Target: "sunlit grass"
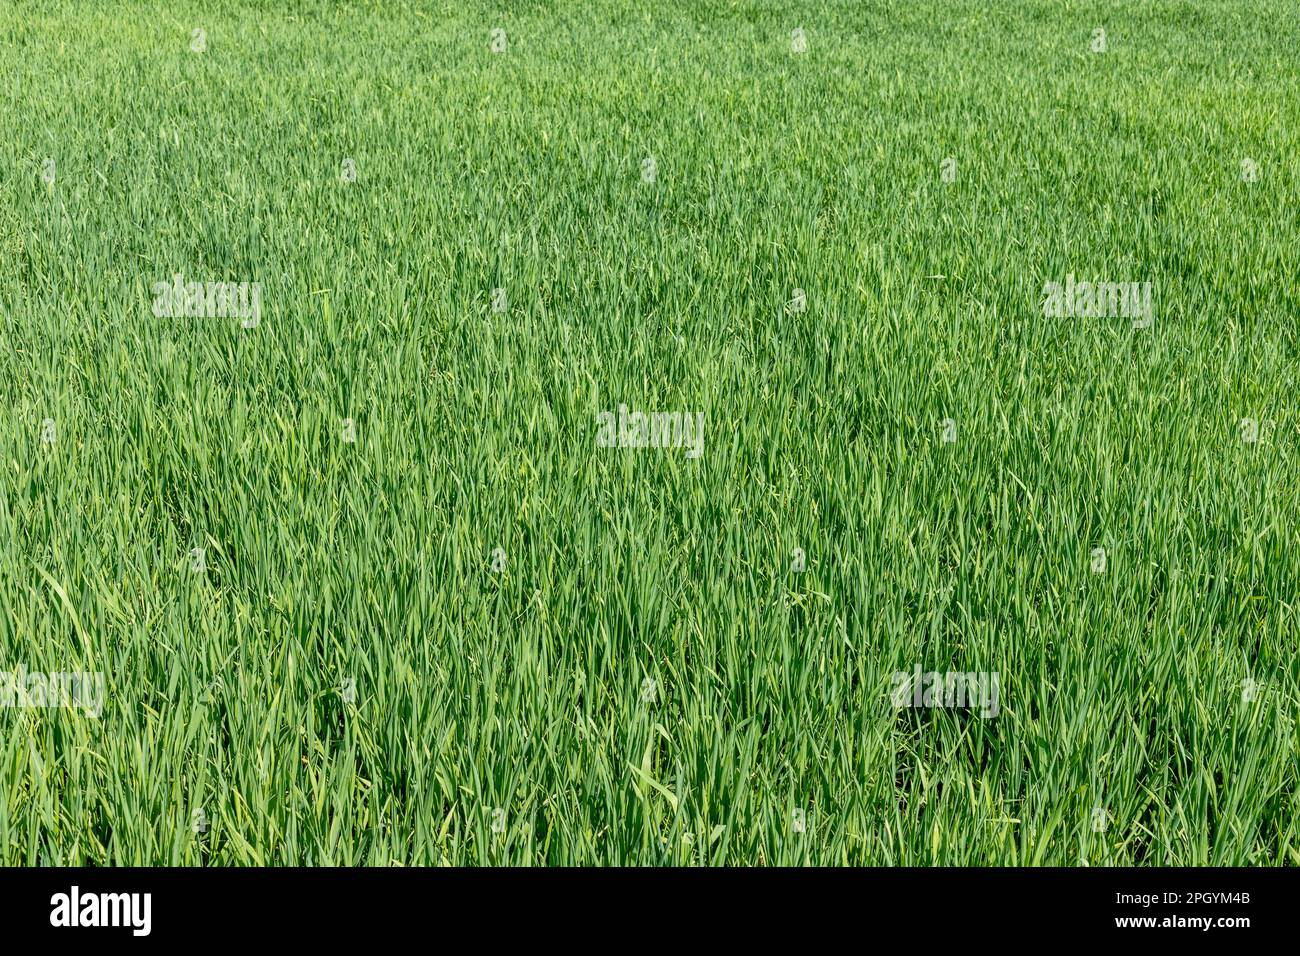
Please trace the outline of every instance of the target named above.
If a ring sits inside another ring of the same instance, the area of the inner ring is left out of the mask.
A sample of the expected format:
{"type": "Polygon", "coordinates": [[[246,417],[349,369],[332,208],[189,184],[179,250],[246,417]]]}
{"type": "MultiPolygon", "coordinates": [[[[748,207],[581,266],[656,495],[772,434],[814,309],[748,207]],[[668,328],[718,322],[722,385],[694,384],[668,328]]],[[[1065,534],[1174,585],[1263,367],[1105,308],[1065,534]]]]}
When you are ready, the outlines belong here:
{"type": "Polygon", "coordinates": [[[583,4],[268,4],[22,3],[0,15],[0,668],[103,671],[109,692],[98,721],[73,710],[0,709],[0,864],[1297,864],[1300,559],[1297,376],[1300,22],[1286,2],[976,2],[583,4]],[[597,413],[619,407],[705,413],[704,454],[597,447],[597,413]],[[891,674],[916,667],[1000,674],[1000,713],[891,707],[891,674]],[[178,272],[197,281],[261,282],[262,322],[154,316],[151,287],[178,272]],[[1153,283],[1154,321],[1043,317],[1042,286],[1066,278],[1153,283]]]}

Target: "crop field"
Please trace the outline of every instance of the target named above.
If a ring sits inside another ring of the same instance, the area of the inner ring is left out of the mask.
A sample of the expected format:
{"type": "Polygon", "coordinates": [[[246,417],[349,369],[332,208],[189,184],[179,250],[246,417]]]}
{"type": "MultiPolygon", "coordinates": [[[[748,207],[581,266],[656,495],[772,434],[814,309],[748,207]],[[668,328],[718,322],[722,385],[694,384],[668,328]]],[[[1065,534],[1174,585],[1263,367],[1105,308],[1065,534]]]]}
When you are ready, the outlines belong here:
{"type": "Polygon", "coordinates": [[[1275,866],[1300,864],[1300,21],[1293,0],[902,0],[482,3],[15,0],[0,15],[0,865],[1275,866]]]}

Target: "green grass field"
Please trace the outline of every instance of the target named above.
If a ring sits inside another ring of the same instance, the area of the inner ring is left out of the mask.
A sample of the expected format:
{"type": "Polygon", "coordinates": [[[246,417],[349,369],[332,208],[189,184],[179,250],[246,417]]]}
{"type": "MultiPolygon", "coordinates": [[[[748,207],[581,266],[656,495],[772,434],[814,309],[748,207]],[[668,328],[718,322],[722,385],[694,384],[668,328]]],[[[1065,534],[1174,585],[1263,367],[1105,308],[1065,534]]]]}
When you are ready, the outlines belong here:
{"type": "Polygon", "coordinates": [[[102,709],[34,706],[29,683],[0,708],[0,864],[1293,865],[1300,863],[1300,405],[1300,16],[1283,0],[776,2],[620,3],[18,2],[0,14],[0,669],[13,674],[103,673],[102,709]],[[698,457],[687,447],[605,448],[597,416],[620,407],[704,416],[698,457]],[[998,708],[894,706],[892,675],[913,670],[997,674],[998,708]],[[155,285],[183,281],[261,283],[260,319],[154,314],[155,285]],[[1044,314],[1045,283],[1151,283],[1151,318],[1044,314]]]}

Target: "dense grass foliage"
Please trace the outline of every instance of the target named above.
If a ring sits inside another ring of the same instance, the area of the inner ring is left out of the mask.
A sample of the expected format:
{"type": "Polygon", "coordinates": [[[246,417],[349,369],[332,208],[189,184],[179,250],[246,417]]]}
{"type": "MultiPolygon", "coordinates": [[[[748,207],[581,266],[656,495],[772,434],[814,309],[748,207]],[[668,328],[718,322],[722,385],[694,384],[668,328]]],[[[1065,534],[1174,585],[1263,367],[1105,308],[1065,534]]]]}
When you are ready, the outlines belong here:
{"type": "Polygon", "coordinates": [[[662,4],[164,3],[19,0],[0,13],[0,668],[104,673],[104,710],[0,708],[0,864],[1300,864],[1298,266],[1300,247],[1300,22],[1290,1],[683,3],[662,4]],[[703,453],[598,446],[597,414],[618,408],[705,413],[703,453]],[[155,316],[151,286],[178,274],[200,281],[261,282],[262,321],[155,316]],[[1153,322],[1043,315],[1043,285],[1075,278],[1153,284],[1153,322]],[[998,673],[1001,710],[894,707],[890,676],[915,669],[998,673]]]}

